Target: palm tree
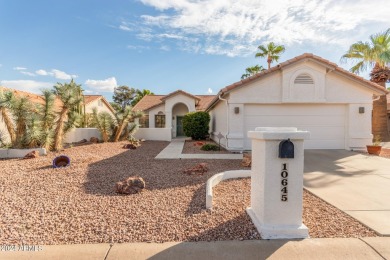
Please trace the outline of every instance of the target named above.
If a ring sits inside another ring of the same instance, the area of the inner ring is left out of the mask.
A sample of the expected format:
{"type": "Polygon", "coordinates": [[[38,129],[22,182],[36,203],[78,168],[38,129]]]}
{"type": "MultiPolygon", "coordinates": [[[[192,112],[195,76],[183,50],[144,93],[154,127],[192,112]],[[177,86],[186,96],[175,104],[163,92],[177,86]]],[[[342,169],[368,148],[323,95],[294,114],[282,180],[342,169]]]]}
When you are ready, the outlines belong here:
{"type": "Polygon", "coordinates": [[[257,53],[256,53],[255,57],[267,58],[268,68],[269,69],[271,68],[271,64],[274,60],[275,61],[277,62],[279,59],[281,54],[285,51],[285,47],[282,45],[275,45],[275,43],[271,42],[266,45],[267,46],[262,45],[258,46],[258,49],[261,50],[257,53]]]}
{"type": "Polygon", "coordinates": [[[139,90],[137,88],[135,97],[131,103],[132,106],[135,106],[144,96],[149,95],[154,95],[154,93],[149,90],[145,89],[141,90],[139,90]]]}
{"type": "Polygon", "coordinates": [[[246,73],[244,74],[242,74],[241,79],[244,79],[254,75],[260,72],[265,70],[262,66],[256,65],[254,66],[253,66],[246,68],[246,73]]]}
{"type": "Polygon", "coordinates": [[[77,109],[82,101],[82,99],[79,94],[79,87],[81,86],[76,84],[72,78],[71,83],[57,83],[54,87],[53,93],[62,101],[61,111],[59,113],[55,128],[54,149],[57,151],[62,149],[63,141],[64,136],[66,132],[75,126],[76,121],[78,113],[77,114],[77,109]]]}
{"type": "Polygon", "coordinates": [[[0,92],[0,114],[9,134],[10,138],[11,144],[15,143],[16,137],[15,127],[13,121],[12,116],[10,113],[11,106],[14,99],[14,96],[12,92],[8,91],[4,93],[2,89],[0,92]]]}
{"type": "MultiPolygon", "coordinates": [[[[390,62],[390,28],[385,31],[377,34],[375,34],[370,36],[370,41],[366,42],[360,41],[351,45],[348,51],[342,56],[341,61],[353,60],[356,63],[351,67],[350,71],[354,73],[358,74],[371,68],[370,80],[386,88],[386,82],[390,81],[390,72],[388,65],[390,62]]],[[[388,140],[389,136],[388,130],[387,113],[387,100],[386,95],[382,95],[378,100],[373,102],[372,131],[374,135],[379,135],[382,140],[388,140]]]]}
{"type": "Polygon", "coordinates": [[[390,80],[389,69],[387,66],[390,62],[390,28],[382,33],[375,34],[370,36],[370,42],[364,42],[360,41],[351,45],[349,49],[342,57],[342,61],[352,60],[357,63],[351,67],[350,71],[354,73],[358,74],[365,71],[371,67],[371,72],[370,76],[372,81],[380,84],[385,87],[385,82],[390,80]]]}

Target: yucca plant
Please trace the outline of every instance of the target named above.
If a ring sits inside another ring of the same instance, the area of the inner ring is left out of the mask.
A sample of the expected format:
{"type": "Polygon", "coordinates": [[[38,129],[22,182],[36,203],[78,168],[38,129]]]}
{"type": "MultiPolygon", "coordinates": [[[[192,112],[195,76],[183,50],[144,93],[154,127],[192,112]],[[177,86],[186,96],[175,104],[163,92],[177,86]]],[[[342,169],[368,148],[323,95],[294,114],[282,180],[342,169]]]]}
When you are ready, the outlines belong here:
{"type": "Polygon", "coordinates": [[[82,101],[82,99],[79,94],[79,90],[80,86],[75,83],[73,78],[70,83],[57,83],[54,87],[53,93],[62,101],[61,111],[59,113],[55,128],[54,149],[57,151],[63,149],[63,140],[65,133],[75,126],[78,117],[77,108],[82,101]]]}
{"type": "MultiPolygon", "coordinates": [[[[12,92],[8,91],[4,92],[3,90],[0,90],[0,113],[3,121],[7,129],[8,135],[9,133],[11,143],[14,143],[16,139],[15,125],[14,124],[11,113],[11,109],[14,98],[14,96],[12,92]]],[[[3,133],[3,138],[4,140],[5,133],[3,133]]]]}
{"type": "Polygon", "coordinates": [[[54,135],[53,126],[55,122],[56,116],[54,109],[55,97],[55,95],[49,90],[43,90],[42,93],[45,103],[42,105],[38,107],[38,112],[40,116],[40,123],[42,135],[41,142],[41,147],[45,148],[46,150],[50,150],[51,147],[54,139],[54,135]]]}
{"type": "Polygon", "coordinates": [[[28,98],[26,97],[15,97],[12,103],[11,109],[15,123],[16,127],[16,138],[14,144],[13,142],[13,147],[18,148],[23,148],[26,143],[27,120],[29,116],[32,111],[32,106],[28,98]]]}
{"type": "Polygon", "coordinates": [[[115,134],[113,139],[114,143],[120,140],[127,139],[129,135],[129,123],[131,119],[139,118],[143,116],[143,113],[140,111],[133,112],[130,106],[126,106],[124,110],[121,111],[116,113],[115,118],[116,116],[116,125],[115,134]]]}
{"type": "Polygon", "coordinates": [[[98,113],[96,108],[93,108],[92,118],[93,124],[100,132],[102,136],[103,142],[107,142],[112,134],[113,133],[114,121],[111,115],[107,112],[102,112],[98,113]]]}
{"type": "Polygon", "coordinates": [[[42,143],[43,137],[43,135],[41,123],[40,119],[41,119],[39,114],[35,112],[33,112],[28,115],[28,117],[26,121],[27,125],[25,133],[23,140],[23,147],[33,148],[40,147],[42,143]]]}

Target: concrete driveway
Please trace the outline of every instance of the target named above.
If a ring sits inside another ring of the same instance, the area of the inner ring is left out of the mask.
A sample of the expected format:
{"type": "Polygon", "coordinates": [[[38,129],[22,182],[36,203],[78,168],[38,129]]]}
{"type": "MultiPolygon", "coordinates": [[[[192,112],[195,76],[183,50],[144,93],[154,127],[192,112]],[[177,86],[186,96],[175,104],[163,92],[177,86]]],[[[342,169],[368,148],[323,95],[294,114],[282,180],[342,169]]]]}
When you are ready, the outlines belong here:
{"type": "Polygon", "coordinates": [[[390,159],[383,158],[375,156],[367,156],[359,153],[342,150],[305,150],[304,187],[319,197],[340,209],[374,230],[381,235],[390,236],[390,159]]]}

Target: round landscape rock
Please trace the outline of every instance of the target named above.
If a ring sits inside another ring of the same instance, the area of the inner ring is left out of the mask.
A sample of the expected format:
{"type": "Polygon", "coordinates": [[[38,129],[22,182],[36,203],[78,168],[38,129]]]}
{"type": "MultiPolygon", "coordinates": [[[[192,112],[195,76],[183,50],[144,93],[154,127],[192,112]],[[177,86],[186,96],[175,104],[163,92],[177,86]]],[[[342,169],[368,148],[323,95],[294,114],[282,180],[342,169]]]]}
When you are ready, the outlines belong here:
{"type": "Polygon", "coordinates": [[[24,156],[24,159],[29,159],[38,158],[40,156],[39,151],[35,150],[33,151],[32,151],[28,153],[24,156]]]}
{"type": "Polygon", "coordinates": [[[139,193],[140,192],[145,188],[145,181],[140,177],[136,176],[134,177],[130,177],[123,181],[119,182],[116,183],[116,192],[120,194],[126,194],[126,195],[139,193]]]}

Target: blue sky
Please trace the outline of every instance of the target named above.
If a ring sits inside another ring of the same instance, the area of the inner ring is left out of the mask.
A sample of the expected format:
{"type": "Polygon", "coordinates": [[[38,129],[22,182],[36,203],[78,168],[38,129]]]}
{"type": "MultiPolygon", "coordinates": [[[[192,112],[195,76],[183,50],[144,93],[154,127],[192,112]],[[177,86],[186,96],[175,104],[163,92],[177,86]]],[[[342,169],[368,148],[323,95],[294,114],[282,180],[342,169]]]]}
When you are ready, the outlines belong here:
{"type": "Polygon", "coordinates": [[[351,64],[340,64],[340,57],[351,44],[359,40],[367,41],[369,35],[390,28],[390,2],[386,0],[343,0],[243,0],[239,1],[227,0],[110,0],[80,0],[76,1],[50,0],[0,0],[0,84],[4,86],[39,93],[41,88],[49,88],[57,82],[66,82],[72,78],[84,88],[86,94],[101,94],[111,100],[113,88],[120,85],[127,85],[135,88],[152,90],[155,94],[167,94],[180,88],[194,94],[217,93],[219,89],[239,80],[246,67],[258,64],[266,66],[266,61],[254,57],[258,45],[272,41],[286,46],[286,52],[281,56],[280,63],[305,52],[310,52],[337,63],[348,69],[351,64]]]}

